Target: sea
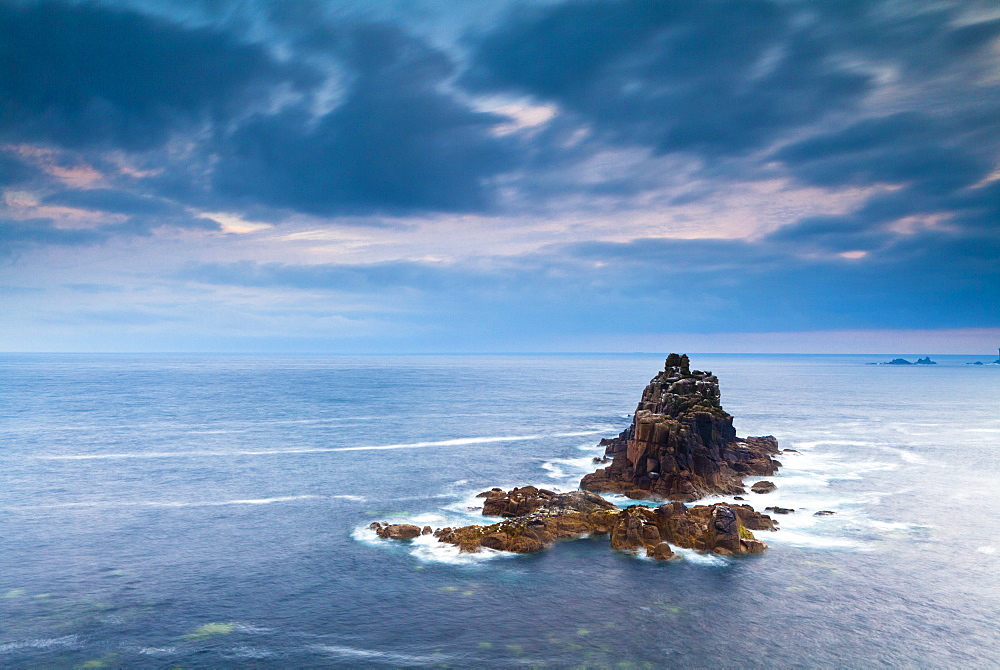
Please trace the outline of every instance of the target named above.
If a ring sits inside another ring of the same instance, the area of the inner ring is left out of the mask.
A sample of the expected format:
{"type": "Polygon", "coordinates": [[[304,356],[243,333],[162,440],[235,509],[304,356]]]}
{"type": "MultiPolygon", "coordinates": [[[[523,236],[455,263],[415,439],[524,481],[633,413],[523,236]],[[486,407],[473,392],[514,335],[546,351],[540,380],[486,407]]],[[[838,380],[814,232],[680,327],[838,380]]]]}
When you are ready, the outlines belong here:
{"type": "Polygon", "coordinates": [[[869,365],[898,356],[692,355],[692,367],[716,373],[739,435],[775,435],[784,449],[775,493],[745,495],[750,505],[792,507],[776,532],[755,532],[770,548],[763,555],[728,558],[679,549],[679,560],[658,562],[610,549],[606,537],[565,541],[537,555],[464,554],[427,536],[408,542],[381,540],[367,526],[377,520],[441,527],[483,522],[477,492],[529,484],[572,491],[602,451],[597,442],[627,428],[643,387],[663,366],[664,354],[411,356],[5,354],[0,357],[0,668],[503,668],[1000,668],[1000,366],[966,364],[993,357],[934,356],[937,366],[869,365]]]}

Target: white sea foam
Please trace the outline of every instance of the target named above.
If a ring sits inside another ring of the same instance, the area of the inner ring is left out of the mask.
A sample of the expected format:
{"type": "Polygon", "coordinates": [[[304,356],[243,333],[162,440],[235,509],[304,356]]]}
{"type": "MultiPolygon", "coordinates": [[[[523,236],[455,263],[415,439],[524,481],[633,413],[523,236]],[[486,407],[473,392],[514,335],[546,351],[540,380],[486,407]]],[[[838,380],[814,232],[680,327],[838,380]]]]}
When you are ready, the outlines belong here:
{"type": "Polygon", "coordinates": [[[791,447],[800,451],[807,450],[811,450],[821,446],[855,446],[866,447],[879,446],[875,443],[865,441],[847,440],[825,439],[810,441],[790,441],[791,447]]]}
{"type": "Polygon", "coordinates": [[[34,456],[33,458],[44,460],[98,460],[221,457],[252,456],[272,456],[314,454],[361,451],[369,451],[459,446],[537,440],[555,437],[571,437],[603,433],[602,429],[561,433],[508,436],[477,437],[395,444],[328,448],[322,447],[267,450],[199,451],[174,451],[83,454],[51,454],[34,456]]]}
{"type": "Polygon", "coordinates": [[[415,523],[423,524],[425,525],[434,523],[441,524],[447,521],[447,518],[443,515],[431,513],[416,515],[410,519],[415,523]]]}
{"type": "Polygon", "coordinates": [[[765,536],[760,536],[769,544],[783,544],[800,547],[837,550],[848,550],[861,551],[866,549],[865,545],[861,542],[843,537],[837,537],[784,528],[775,533],[769,533],[765,536]]]}
{"type": "Polygon", "coordinates": [[[911,530],[916,529],[929,529],[933,527],[925,524],[919,524],[903,522],[889,522],[872,519],[864,519],[864,523],[877,530],[886,531],[911,530]]]}
{"type": "Polygon", "coordinates": [[[170,656],[177,654],[177,648],[172,646],[168,647],[145,647],[126,643],[122,643],[121,648],[126,651],[143,655],[156,657],[163,656],[170,656]]]}
{"type": "Polygon", "coordinates": [[[671,546],[675,553],[684,560],[691,563],[708,566],[719,567],[730,565],[731,561],[719,555],[700,552],[695,550],[686,548],[671,546]]]}
{"type": "Polygon", "coordinates": [[[381,538],[372,530],[365,526],[354,528],[351,534],[351,538],[366,544],[388,548],[403,548],[419,561],[427,563],[441,563],[470,566],[480,564],[486,561],[503,557],[517,557],[517,554],[485,548],[481,548],[479,552],[473,553],[462,553],[459,547],[448,543],[441,542],[432,535],[422,535],[408,541],[389,540],[381,538]]]}
{"type": "Polygon", "coordinates": [[[885,446],[881,446],[880,448],[885,451],[892,453],[900,457],[904,462],[916,464],[926,463],[927,461],[923,456],[900,448],[885,446]]]}
{"type": "Polygon", "coordinates": [[[40,638],[17,641],[0,644],[0,653],[8,653],[25,649],[75,648],[80,646],[80,641],[79,636],[74,634],[57,638],[40,638]]]}
{"type": "Polygon", "coordinates": [[[277,654],[262,648],[246,645],[240,645],[221,653],[224,658],[243,659],[259,659],[274,658],[277,654]]]}
{"type": "Polygon", "coordinates": [[[594,468],[593,458],[588,456],[579,458],[552,459],[542,463],[542,468],[548,472],[548,476],[555,479],[578,478],[584,474],[591,472],[594,468]]]}
{"type": "Polygon", "coordinates": [[[420,664],[438,664],[443,663],[453,657],[442,654],[416,655],[357,648],[335,645],[322,644],[312,646],[315,650],[345,659],[363,659],[373,661],[380,661],[391,664],[415,665],[420,664]]]}
{"type": "Polygon", "coordinates": [[[146,500],[128,501],[119,500],[111,501],[88,501],[57,503],[42,505],[11,507],[1,508],[9,511],[20,510],[71,508],[108,508],[139,507],[162,508],[208,507],[238,505],[263,505],[304,500],[329,499],[338,499],[356,501],[364,501],[365,497],[349,494],[327,496],[317,495],[300,495],[214,501],[209,500],[193,501],[150,501],[146,500]]]}
{"type": "Polygon", "coordinates": [[[479,551],[474,553],[462,553],[458,546],[441,542],[432,535],[423,535],[412,540],[410,546],[411,554],[420,561],[428,563],[444,563],[456,565],[474,565],[497,558],[510,558],[518,556],[517,554],[481,547],[479,551]]]}
{"type": "Polygon", "coordinates": [[[985,554],[989,555],[993,555],[997,553],[996,547],[988,545],[982,546],[976,549],[977,553],[985,554]]]}

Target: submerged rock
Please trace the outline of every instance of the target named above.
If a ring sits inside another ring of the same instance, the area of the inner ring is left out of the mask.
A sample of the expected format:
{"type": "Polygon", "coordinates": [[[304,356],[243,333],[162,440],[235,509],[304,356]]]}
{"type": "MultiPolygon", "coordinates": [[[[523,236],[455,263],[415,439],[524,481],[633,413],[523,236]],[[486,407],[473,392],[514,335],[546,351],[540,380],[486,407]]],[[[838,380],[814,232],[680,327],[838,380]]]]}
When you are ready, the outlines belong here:
{"type": "Polygon", "coordinates": [[[764,480],[756,483],[751,486],[751,492],[759,494],[764,494],[775,491],[778,487],[772,482],[764,480]]]}
{"type": "Polygon", "coordinates": [[[836,514],[836,512],[828,510],[821,510],[814,513],[813,516],[827,516],[836,514]]]}
{"type": "Polygon", "coordinates": [[[732,418],[721,406],[718,379],[710,372],[691,370],[688,356],[672,354],[666,360],[664,370],[654,377],[644,391],[629,428],[616,438],[601,440],[607,455],[612,458],[612,464],[582,478],[581,488],[596,492],[616,492],[635,499],[657,499],[693,501],[710,494],[744,494],[742,478],[746,476],[764,476],[774,474],[780,464],[770,457],[779,452],[776,439],[772,436],[737,438],[732,418]]]}

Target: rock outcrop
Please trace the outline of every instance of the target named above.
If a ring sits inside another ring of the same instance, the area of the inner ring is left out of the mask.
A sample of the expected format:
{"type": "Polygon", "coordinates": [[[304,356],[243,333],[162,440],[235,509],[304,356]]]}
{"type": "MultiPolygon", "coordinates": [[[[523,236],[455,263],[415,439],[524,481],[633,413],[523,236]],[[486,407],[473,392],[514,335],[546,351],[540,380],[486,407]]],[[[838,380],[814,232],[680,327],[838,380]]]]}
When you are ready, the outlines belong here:
{"type": "MultiPolygon", "coordinates": [[[[435,529],[432,534],[440,541],[458,546],[462,552],[475,553],[483,547],[518,553],[532,553],[544,550],[557,541],[591,535],[608,535],[612,549],[640,552],[649,557],[664,560],[673,557],[671,545],[724,555],[762,553],[768,546],[754,537],[751,530],[776,530],[775,523],[769,516],[757,513],[748,505],[717,504],[688,507],[678,501],[653,508],[637,505],[621,509],[594,493],[581,491],[559,494],[533,487],[522,487],[506,492],[498,489],[486,492],[487,501],[494,500],[494,511],[531,508],[529,513],[513,516],[494,524],[435,529]]],[[[380,537],[392,539],[412,539],[421,533],[419,527],[402,524],[387,525],[376,522],[370,526],[380,537]]]]}
{"type": "Polygon", "coordinates": [[[368,527],[375,531],[378,536],[385,539],[406,540],[416,538],[422,534],[422,529],[417,526],[409,524],[393,524],[374,522],[368,527]]]}
{"type": "Polygon", "coordinates": [[[779,452],[776,439],[770,436],[737,438],[732,418],[721,406],[718,379],[710,372],[691,370],[687,355],[669,354],[664,370],[654,377],[644,391],[629,428],[617,437],[602,441],[606,454],[612,458],[611,464],[583,477],[581,489],[599,493],[616,492],[637,499],[657,499],[693,501],[710,494],[739,494],[745,492],[742,482],[743,476],[767,476],[775,473],[780,464],[770,456],[779,452]]]}

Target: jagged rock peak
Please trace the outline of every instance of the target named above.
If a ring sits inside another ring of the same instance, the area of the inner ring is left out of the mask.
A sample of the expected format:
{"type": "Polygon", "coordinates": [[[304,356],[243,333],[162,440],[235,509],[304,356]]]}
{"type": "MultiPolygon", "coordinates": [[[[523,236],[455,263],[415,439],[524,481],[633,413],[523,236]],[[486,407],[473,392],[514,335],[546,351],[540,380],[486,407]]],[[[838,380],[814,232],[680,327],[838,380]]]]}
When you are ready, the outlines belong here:
{"type": "Polygon", "coordinates": [[[721,405],[719,383],[718,378],[709,371],[691,370],[688,356],[671,353],[666,359],[664,370],[651,380],[644,391],[636,412],[647,411],[655,414],[676,417],[698,411],[707,412],[721,418],[730,418],[721,405]]]}

